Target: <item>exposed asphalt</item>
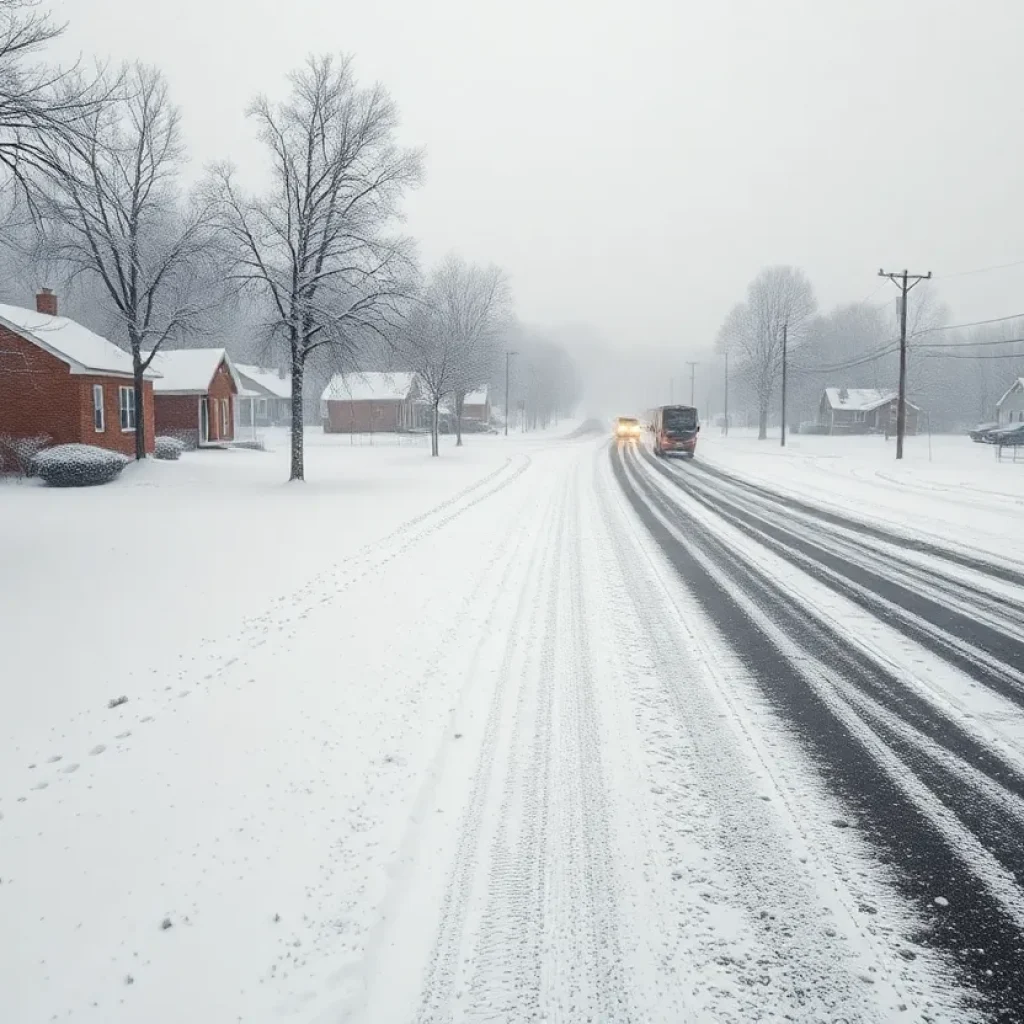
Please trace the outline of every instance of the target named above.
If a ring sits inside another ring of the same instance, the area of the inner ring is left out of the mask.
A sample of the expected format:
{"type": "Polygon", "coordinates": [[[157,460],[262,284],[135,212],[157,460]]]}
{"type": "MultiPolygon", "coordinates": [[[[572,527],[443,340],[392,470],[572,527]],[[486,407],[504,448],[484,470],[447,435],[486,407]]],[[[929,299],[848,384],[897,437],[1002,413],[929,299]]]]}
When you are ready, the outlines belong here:
{"type": "Polygon", "coordinates": [[[917,940],[943,952],[974,1004],[993,1020],[1024,1020],[1024,857],[1024,771],[1016,752],[986,741],[956,710],[922,693],[922,688],[832,619],[820,613],[784,578],[751,552],[766,552],[947,666],[950,673],[1013,704],[1024,705],[1024,636],[1018,602],[1006,599],[1006,587],[1024,589],[1024,576],[1016,569],[867,524],[693,462],[665,462],[632,445],[611,446],[612,470],[634,511],[718,631],[728,641],[775,711],[789,722],[824,781],[849,812],[837,826],[859,828],[926,924],[917,940]]]}

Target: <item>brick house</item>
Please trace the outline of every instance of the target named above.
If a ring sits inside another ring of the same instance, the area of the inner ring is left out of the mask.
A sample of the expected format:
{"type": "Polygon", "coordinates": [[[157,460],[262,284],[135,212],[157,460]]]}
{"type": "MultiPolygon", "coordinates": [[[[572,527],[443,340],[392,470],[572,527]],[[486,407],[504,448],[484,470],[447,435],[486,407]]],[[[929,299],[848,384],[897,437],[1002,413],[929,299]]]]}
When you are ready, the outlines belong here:
{"type": "MultiPolygon", "coordinates": [[[[819,423],[828,428],[828,434],[856,434],[879,433],[895,434],[897,425],[898,397],[897,392],[878,389],[834,388],[825,388],[819,404],[819,423]]],[[[912,435],[917,433],[920,408],[906,400],[906,434],[912,435]]]]}
{"type": "Polygon", "coordinates": [[[384,373],[378,372],[335,374],[324,390],[320,399],[324,433],[352,433],[401,432],[425,428],[429,421],[429,411],[421,396],[420,386],[415,374],[407,372],[384,373]]]}
{"type": "MultiPolygon", "coordinates": [[[[46,437],[51,444],[83,443],[134,455],[137,417],[131,354],[74,321],[58,315],[58,298],[49,288],[37,294],[35,310],[0,304],[0,433],[17,438],[46,437]]],[[[147,453],[153,452],[154,432],[153,385],[156,371],[144,374],[142,414],[147,453]]]]}
{"type": "Polygon", "coordinates": [[[212,349],[158,350],[151,365],[160,375],[154,383],[155,420],[158,434],[176,437],[193,447],[215,445],[234,440],[235,404],[237,396],[242,389],[237,373],[225,349],[212,349]]]}

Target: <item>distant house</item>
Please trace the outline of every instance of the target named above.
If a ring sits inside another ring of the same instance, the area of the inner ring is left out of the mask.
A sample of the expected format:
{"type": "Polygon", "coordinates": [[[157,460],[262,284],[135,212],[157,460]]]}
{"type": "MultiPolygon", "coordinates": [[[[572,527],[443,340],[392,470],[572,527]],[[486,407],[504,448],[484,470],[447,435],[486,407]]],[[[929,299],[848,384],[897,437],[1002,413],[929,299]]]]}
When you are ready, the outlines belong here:
{"type": "Polygon", "coordinates": [[[416,374],[408,372],[366,372],[335,375],[324,389],[321,398],[321,412],[325,433],[401,432],[425,428],[429,418],[416,374]]]}
{"type": "Polygon", "coordinates": [[[58,315],[58,297],[47,288],[37,294],[35,310],[0,304],[0,433],[17,438],[47,437],[53,444],[78,443],[93,445],[132,455],[135,451],[135,431],[139,415],[143,417],[147,452],[153,451],[154,431],[153,384],[158,372],[154,369],[144,375],[142,410],[136,409],[132,358],[126,351],[74,321],[58,315]]]}
{"type": "Polygon", "coordinates": [[[468,393],[464,398],[462,414],[464,420],[473,420],[486,424],[490,422],[491,416],[491,407],[489,393],[489,389],[485,387],[481,390],[468,393]]]}
{"type": "MultiPolygon", "coordinates": [[[[897,425],[898,395],[895,391],[875,389],[852,389],[831,387],[825,389],[820,401],[819,412],[819,423],[828,428],[829,434],[895,433],[897,425]]],[[[920,410],[915,404],[906,401],[906,434],[911,435],[917,433],[920,410]]]]}
{"type": "Polygon", "coordinates": [[[241,386],[236,405],[236,423],[238,429],[288,425],[291,417],[291,377],[285,372],[252,365],[234,364],[241,386]]]}
{"type": "Polygon", "coordinates": [[[224,348],[213,349],[159,350],[151,365],[160,375],[154,386],[155,421],[158,434],[174,436],[197,448],[233,440],[235,419],[234,404],[241,387],[236,371],[224,348]]]}
{"type": "Polygon", "coordinates": [[[1016,380],[997,403],[997,419],[1000,424],[1006,424],[1024,422],[1024,376],[1016,380]]]}

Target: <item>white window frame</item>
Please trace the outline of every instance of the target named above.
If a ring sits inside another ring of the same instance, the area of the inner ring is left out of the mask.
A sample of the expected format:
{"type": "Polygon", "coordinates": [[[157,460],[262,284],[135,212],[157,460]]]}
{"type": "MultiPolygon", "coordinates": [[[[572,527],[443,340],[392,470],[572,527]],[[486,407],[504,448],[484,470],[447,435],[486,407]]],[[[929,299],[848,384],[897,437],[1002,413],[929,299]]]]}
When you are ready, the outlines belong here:
{"type": "Polygon", "coordinates": [[[229,432],[229,420],[230,404],[228,399],[221,399],[221,435],[222,439],[226,439],[229,432]]]}
{"type": "Polygon", "coordinates": [[[268,401],[266,397],[260,397],[258,400],[257,415],[261,417],[266,417],[268,413],[268,401]]]}
{"type": "Polygon", "coordinates": [[[137,412],[135,406],[135,396],[134,387],[119,386],[119,422],[123,433],[135,432],[137,426],[137,412]],[[128,426],[124,425],[126,421],[130,422],[128,426]]]}
{"type": "Polygon", "coordinates": [[[95,384],[92,386],[93,406],[93,414],[94,432],[99,433],[105,432],[105,426],[104,387],[100,384],[95,384]]]}
{"type": "Polygon", "coordinates": [[[862,410],[856,410],[854,412],[854,416],[853,423],[864,423],[866,420],[866,413],[862,410]]]}

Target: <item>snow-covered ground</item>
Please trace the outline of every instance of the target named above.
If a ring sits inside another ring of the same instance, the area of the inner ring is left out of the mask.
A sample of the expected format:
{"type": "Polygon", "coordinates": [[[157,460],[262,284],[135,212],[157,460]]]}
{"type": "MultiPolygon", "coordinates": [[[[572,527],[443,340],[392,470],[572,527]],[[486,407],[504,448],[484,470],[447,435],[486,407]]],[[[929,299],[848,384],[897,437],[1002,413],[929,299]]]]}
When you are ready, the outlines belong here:
{"type": "Polygon", "coordinates": [[[1019,528],[1024,514],[1024,449],[1013,462],[1012,452],[997,461],[995,448],[973,442],[965,436],[937,435],[907,437],[903,461],[895,460],[895,440],[877,436],[788,435],[786,448],[780,447],[777,429],[767,440],[758,441],[755,432],[734,430],[724,438],[717,429],[706,427],[700,436],[699,457],[719,467],[786,493],[817,501],[868,521],[880,522],[915,535],[924,535],[1024,563],[1024,532],[1019,528]]]}
{"type": "MultiPolygon", "coordinates": [[[[567,427],[541,435],[471,438],[432,461],[423,447],[309,434],[306,485],[286,485],[287,450],[206,452],[129,468],[115,485],[75,492],[28,484],[0,484],[0,658],[0,1020],[175,1024],[182,1020],[265,1023],[590,1022],[972,1020],[941,955],[920,941],[927,919],[877,859],[868,834],[809,754],[800,730],[765,689],[758,670],[642,521],[602,438],[569,438],[567,427]]],[[[802,439],[780,457],[743,438],[703,438],[701,454],[716,465],[843,508],[866,485],[865,517],[891,504],[915,530],[914,504],[936,534],[957,520],[925,486],[946,479],[919,459],[864,484],[869,439],[852,439],[846,455],[829,454],[830,438],[802,439]],[[831,484],[815,466],[831,459],[831,484]]],[[[648,487],[796,594],[798,580],[647,468],[648,487]]],[[[1000,765],[1017,757],[1013,702],[992,700],[967,738],[1002,745],[1000,765]]],[[[1024,466],[994,468],[973,447],[956,455],[979,494],[999,479],[1011,504],[1024,466]],[[975,480],[967,462],[974,453],[986,463],[975,480]]],[[[953,700],[909,641],[900,654],[929,685],[937,722],[953,700]]],[[[824,693],[832,687],[784,635],[777,649],[824,693]]],[[[879,699],[877,716],[924,748],[926,742],[879,699]]],[[[1006,780],[978,792],[1018,814],[1006,780]]],[[[948,754],[945,760],[969,782],[982,774],[948,754]]],[[[945,906],[958,894],[943,886],[926,892],[945,906]]],[[[730,499],[759,515],[756,495],[730,499]]],[[[659,511],[672,538],[686,533],[659,511]]],[[[1010,627],[992,611],[993,635],[1010,627]]]]}

